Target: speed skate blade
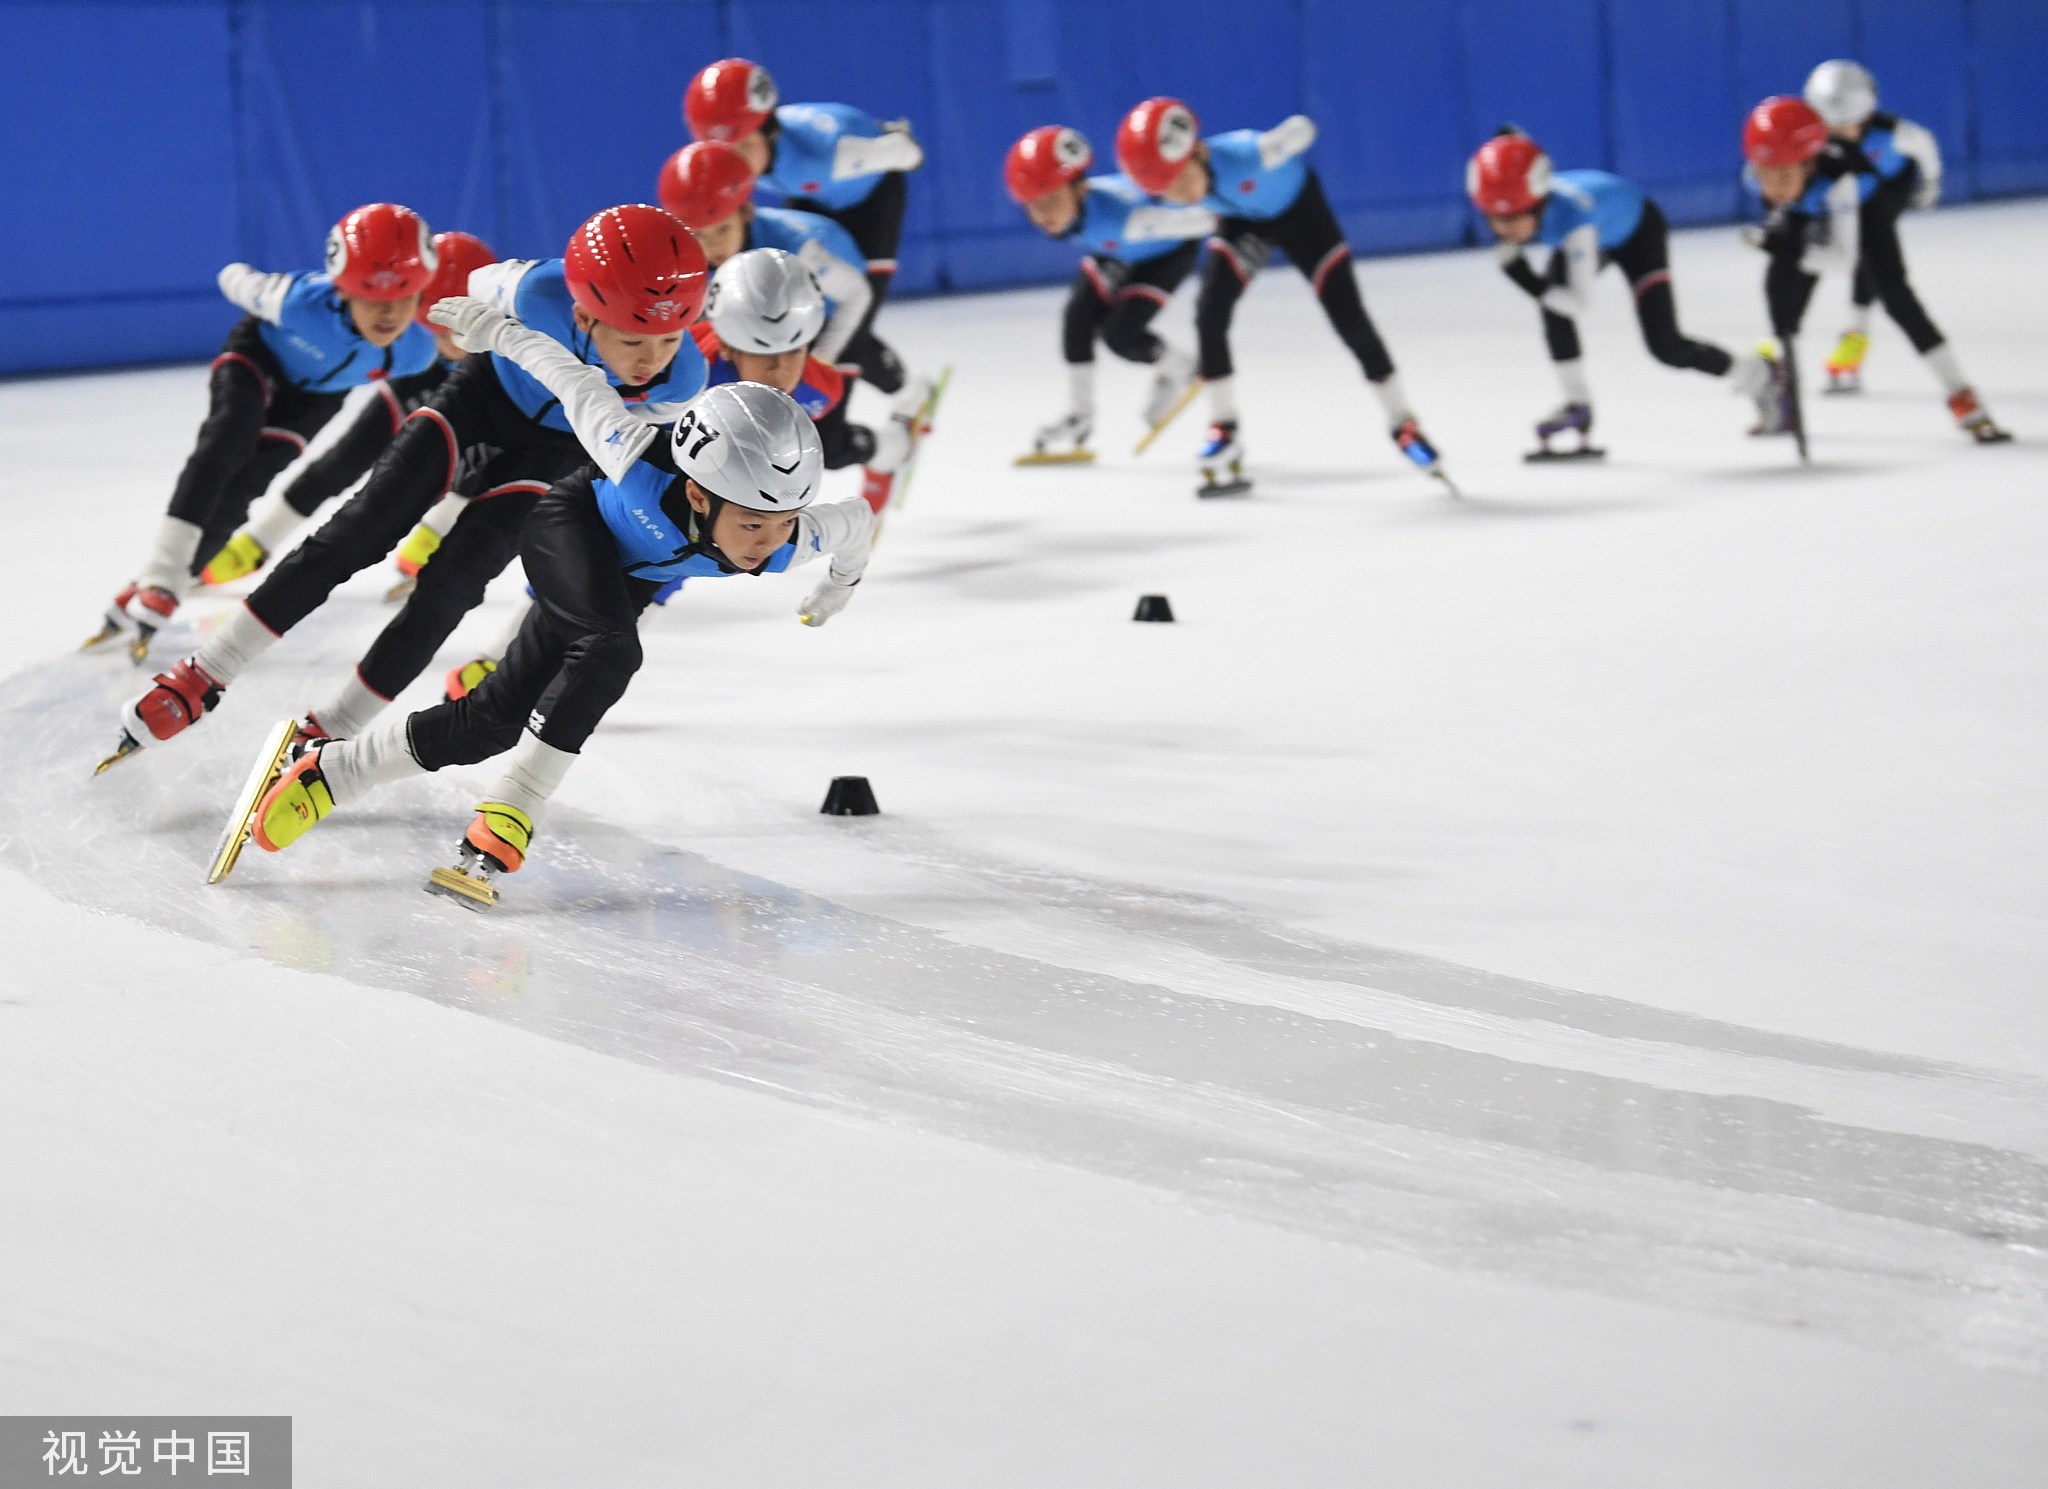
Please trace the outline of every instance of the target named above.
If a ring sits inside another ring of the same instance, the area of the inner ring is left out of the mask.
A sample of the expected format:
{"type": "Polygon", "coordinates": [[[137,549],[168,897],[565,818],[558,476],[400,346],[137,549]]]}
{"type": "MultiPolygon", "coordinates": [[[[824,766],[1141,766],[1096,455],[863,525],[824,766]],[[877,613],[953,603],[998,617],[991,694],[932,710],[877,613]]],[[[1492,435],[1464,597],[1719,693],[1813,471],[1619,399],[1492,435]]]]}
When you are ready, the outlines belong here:
{"type": "Polygon", "coordinates": [[[1456,484],[1441,467],[1428,467],[1426,473],[1441,483],[1449,495],[1455,498],[1462,499],[1462,493],[1456,484]]]}
{"type": "Polygon", "coordinates": [[[487,882],[475,879],[454,868],[435,867],[425,887],[427,892],[449,898],[466,908],[480,913],[494,906],[500,900],[497,890],[487,882]]]}
{"type": "Polygon", "coordinates": [[[211,885],[221,882],[231,873],[249,839],[252,819],[262,798],[281,773],[284,759],[298,731],[298,720],[289,718],[275,726],[266,739],[237,798],[213,857],[206,882],[211,885]]]}
{"type": "Polygon", "coordinates": [[[386,602],[399,602],[410,596],[416,586],[416,576],[408,575],[403,577],[386,591],[384,598],[386,602]]]}
{"type": "Polygon", "coordinates": [[[924,441],[932,431],[938,409],[948,387],[953,369],[949,363],[941,371],[930,392],[911,421],[912,445],[898,471],[891,500],[895,509],[900,512],[906,503],[914,476],[918,455],[924,441]]]}
{"type": "Polygon", "coordinates": [[[1153,423],[1135,445],[1134,455],[1142,455],[1158,436],[1168,428],[1191,403],[1202,385],[1200,379],[1190,381],[1188,386],[1160,419],[1153,423]]]}
{"type": "Polygon", "coordinates": [[[1013,464],[1020,467],[1078,464],[1091,463],[1096,459],[1096,452],[1084,449],[1065,452],[1031,452],[1016,457],[1013,464]]]}
{"type": "Polygon", "coordinates": [[[1572,450],[1558,450],[1540,449],[1526,453],[1523,459],[1528,463],[1546,463],[1597,460],[1606,458],[1607,450],[1599,447],[1583,446],[1572,450]]]}
{"type": "Polygon", "coordinates": [[[1248,494],[1253,490],[1253,483],[1248,478],[1236,477],[1224,481],[1204,483],[1196,488],[1195,495],[1201,499],[1236,497],[1248,494]]]}
{"type": "Polygon", "coordinates": [[[124,730],[114,753],[103,759],[95,766],[94,775],[99,775],[140,750],[141,745],[134,737],[124,730]]]}
{"type": "Polygon", "coordinates": [[[91,651],[123,635],[126,629],[123,625],[109,619],[104,621],[100,630],[85,640],[79,648],[83,651],[91,651]]]}

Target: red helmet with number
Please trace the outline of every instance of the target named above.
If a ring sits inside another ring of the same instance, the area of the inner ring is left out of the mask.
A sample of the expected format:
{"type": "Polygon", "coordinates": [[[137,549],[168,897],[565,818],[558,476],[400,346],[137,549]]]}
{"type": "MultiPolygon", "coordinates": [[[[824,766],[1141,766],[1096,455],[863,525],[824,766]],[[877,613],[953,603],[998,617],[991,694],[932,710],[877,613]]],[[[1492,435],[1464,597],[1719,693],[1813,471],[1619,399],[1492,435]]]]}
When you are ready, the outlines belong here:
{"type": "Polygon", "coordinates": [[[692,78],[683,98],[683,116],[694,140],[736,140],[760,128],[773,112],[779,98],[775,82],[766,69],[744,58],[727,58],[704,67],[692,78]]]}
{"type": "Polygon", "coordinates": [[[1533,140],[1518,132],[1500,134],[1487,141],[1469,160],[1466,172],[1466,192],[1480,212],[1491,217],[1512,216],[1536,210],[1551,189],[1552,166],[1549,157],[1533,140]]]}
{"type": "Polygon", "coordinates": [[[1136,106],[1123,118],[1117,134],[1116,153],[1119,166],[1145,191],[1156,195],[1166,189],[1193,154],[1199,141],[1199,123],[1194,113],[1186,104],[1169,97],[1153,97],[1136,106]]]}
{"type": "Polygon", "coordinates": [[[1005,160],[1004,181],[1011,197],[1022,206],[1080,178],[1093,161],[1093,150],[1084,136],[1068,126],[1045,126],[1031,130],[1013,144],[1005,160]]]}
{"type": "Polygon", "coordinates": [[[705,139],[681,148],[666,161],[657,183],[661,205],[691,229],[701,229],[729,218],[750,200],[755,175],[738,149],[729,143],[705,139]]]}
{"type": "Polygon", "coordinates": [[[402,299],[424,290],[433,276],[437,260],[426,222],[408,208],[389,203],[373,203],[348,212],[329,233],[325,253],[326,269],[335,288],[348,296],[383,301],[402,299]]]}
{"type": "Polygon", "coordinates": [[[1765,99],[1748,114],[1743,133],[1743,149],[1746,159],[1759,166],[1791,166],[1813,159],[1828,145],[1829,129],[1817,111],[1798,96],[1782,95],[1765,99]]]}
{"type": "Polygon", "coordinates": [[[481,240],[467,233],[451,231],[435,234],[431,240],[438,259],[433,275],[422,295],[416,318],[431,329],[442,329],[429,322],[427,313],[432,306],[448,296],[466,294],[471,271],[498,261],[494,251],[481,240]]]}
{"type": "Polygon", "coordinates": [[[616,330],[653,335],[680,332],[699,315],[708,287],[708,265],[701,248],[684,224],[664,209],[636,203],[607,209],[588,220],[573,234],[564,253],[566,281],[575,303],[595,320],[616,330]]]}

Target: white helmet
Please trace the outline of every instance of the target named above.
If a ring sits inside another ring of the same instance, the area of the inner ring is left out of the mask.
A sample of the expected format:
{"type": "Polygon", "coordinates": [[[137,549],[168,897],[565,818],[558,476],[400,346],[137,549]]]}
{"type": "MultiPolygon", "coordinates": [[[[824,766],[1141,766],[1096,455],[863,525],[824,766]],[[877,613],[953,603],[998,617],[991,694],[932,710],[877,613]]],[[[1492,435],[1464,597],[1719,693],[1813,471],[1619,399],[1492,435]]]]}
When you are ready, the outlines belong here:
{"type": "Polygon", "coordinates": [[[814,273],[795,256],[777,248],[756,248],[733,256],[718,268],[709,288],[704,313],[720,340],[735,351],[772,356],[811,345],[823,328],[826,317],[825,297],[814,273]]]}
{"type": "Polygon", "coordinates": [[[790,396],[764,384],[735,382],[713,386],[686,405],[672,428],[672,451],[677,468],[715,498],[756,511],[787,513],[807,507],[816,495],[823,473],[822,446],[813,421],[790,396]]]}
{"type": "Polygon", "coordinates": [[[1866,68],[1854,61],[1838,59],[1823,62],[1812,71],[1805,85],[1803,97],[1831,129],[1853,128],[1865,122],[1876,109],[1878,98],[1875,80],[1866,68]]]}

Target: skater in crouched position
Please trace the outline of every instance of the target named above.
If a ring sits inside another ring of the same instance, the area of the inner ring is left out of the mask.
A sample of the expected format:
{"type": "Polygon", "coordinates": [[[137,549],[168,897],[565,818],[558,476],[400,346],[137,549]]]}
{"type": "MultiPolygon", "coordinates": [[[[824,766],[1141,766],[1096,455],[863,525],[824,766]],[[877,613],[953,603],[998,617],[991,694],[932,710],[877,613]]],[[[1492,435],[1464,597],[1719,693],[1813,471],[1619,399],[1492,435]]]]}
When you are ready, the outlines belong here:
{"type": "Polygon", "coordinates": [[[1943,391],[1959,429],[1981,444],[2010,439],[1983,407],[1944,337],[1925,315],[1905,279],[1894,236],[1887,248],[1865,256],[1861,234],[1865,204],[1880,185],[1880,176],[1856,144],[1831,137],[1824,119],[1800,97],[1776,96],[1759,103],[1744,122],[1743,149],[1770,215],[1753,240],[1770,256],[1763,286],[1773,331],[1782,340],[1797,334],[1820,274],[1830,269],[1852,276],[1860,263],[1869,271],[1878,296],[1913,339],[1926,366],[1943,391]]]}
{"type": "Polygon", "coordinates": [[[238,262],[219,271],[222,295],[245,312],[211,366],[208,412],[142,571],[117,594],[89,648],[134,628],[133,656],[141,662],[155,632],[168,622],[199,573],[234,533],[254,500],[341,408],[348,391],[369,381],[412,378],[426,371],[435,357],[433,336],[413,320],[420,296],[434,274],[436,259],[426,224],[406,207],[378,202],[347,213],[328,234],[325,272],[265,273],[238,262]]]}
{"type": "Polygon", "coordinates": [[[1545,340],[1564,393],[1563,405],[1536,425],[1540,447],[1530,459],[1599,454],[1586,442],[1593,424],[1593,400],[1583,367],[1576,320],[1589,308],[1594,279],[1609,262],[1618,266],[1629,281],[1644,341],[1654,358],[1668,366],[1728,378],[1736,391],[1756,399],[1762,412],[1774,397],[1771,364],[1754,353],[1737,358],[1717,345],[1688,338],[1679,327],[1669,265],[1667,222],[1657,204],[1632,182],[1599,170],[1554,171],[1548,155],[1528,136],[1509,126],[1483,145],[1467,162],[1467,192],[1497,238],[1496,257],[1507,277],[1539,303],[1545,340]],[[1569,431],[1580,441],[1574,451],[1552,452],[1549,440],[1569,431]],[[1528,250],[1547,247],[1548,261],[1540,270],[1529,262],[1528,250]]]}
{"type": "Polygon", "coordinates": [[[278,852],[331,812],[385,782],[511,752],[504,773],[467,829],[453,870],[437,870],[429,886],[481,906],[496,900],[491,877],[520,868],[530,851],[537,819],[588,737],[642,664],[637,618],[657,590],[671,580],[776,572],[803,558],[830,553],[827,577],[799,606],[805,624],[820,625],[845,606],[865,569],[874,517],[859,500],[813,506],[822,474],[822,452],[814,424],[788,395],[762,384],[734,382],[709,389],[678,418],[667,438],[629,416],[612,388],[553,344],[477,301],[453,300],[435,310],[467,345],[517,359],[556,391],[597,465],[555,485],[530,521],[521,551],[536,601],[501,665],[468,694],[346,741],[302,740],[291,749],[278,778],[253,810],[249,831],[259,847],[278,852]]]}
{"type": "Polygon", "coordinates": [[[424,371],[412,376],[381,379],[371,384],[374,393],[343,432],[287,485],[281,495],[267,500],[212,558],[200,575],[204,585],[220,585],[240,579],[262,567],[272,552],[325,504],[365,476],[402,426],[404,419],[438,388],[465,354],[443,330],[427,322],[427,311],[447,295],[465,293],[471,271],[497,261],[494,252],[476,236],[460,232],[441,232],[431,238],[437,264],[414,317],[433,336],[437,359],[424,371]]]}
{"type": "Polygon", "coordinates": [[[690,80],[683,102],[684,119],[694,140],[725,142],[735,147],[758,177],[758,188],[779,204],[829,217],[847,230],[863,259],[872,294],[858,328],[841,353],[863,379],[885,394],[901,392],[907,374],[893,352],[872,335],[872,327],[893,282],[907,203],[906,174],[922,166],[924,155],[906,120],[884,122],[851,105],[832,103],[782,103],[769,71],[745,58],[728,58],[704,67],[690,80]]]}
{"type": "Polygon", "coordinates": [[[1142,416],[1149,439],[1178,413],[1196,386],[1196,362],[1187,351],[1169,344],[1152,331],[1151,322],[1194,267],[1202,240],[1216,230],[1217,216],[1205,207],[1156,203],[1123,174],[1086,175],[1094,157],[1088,141],[1076,129],[1046,125],[1022,136],[1010,149],[1004,167],[1005,188],[1039,230],[1054,240],[1073,240],[1085,249],[1062,316],[1062,347],[1069,378],[1069,411],[1039,431],[1025,464],[1089,460],[1095,410],[1095,345],[1098,339],[1117,357],[1156,369],[1142,416]]]}
{"type": "MultiPolygon", "coordinates": [[[[216,706],[239,674],[353,574],[383,559],[449,490],[467,458],[476,495],[426,569],[400,617],[407,625],[386,632],[360,669],[355,684],[384,700],[393,695],[389,679],[413,677],[517,542],[518,530],[542,492],[587,460],[555,395],[516,364],[497,356],[468,357],[404,424],[360,491],[282,561],[227,621],[124,711],[114,762],[148,742],[170,740],[216,706]]],[[[616,391],[633,420],[652,427],[670,422],[703,386],[704,360],[684,332],[701,307],[707,276],[703,254],[683,225],[655,206],[607,208],[576,230],[561,260],[501,262],[475,273],[472,288],[488,294],[616,391]]]]}
{"type": "Polygon", "coordinates": [[[1176,99],[1158,96],[1134,107],[1120,124],[1116,145],[1119,164],[1140,188],[1170,203],[1207,206],[1221,220],[1206,262],[1196,309],[1201,376],[1207,387],[1213,421],[1197,461],[1210,491],[1245,489],[1229,332],[1237,303],[1274,248],[1282,249],[1308,280],[1333,328],[1356,358],[1381,406],[1394,444],[1420,468],[1441,474],[1438,453],[1423,435],[1392,361],[1365,308],[1357,285],[1350,246],[1305,155],[1317,135],[1313,122],[1295,114],[1268,131],[1236,130],[1202,138],[1194,111],[1176,99]]]}

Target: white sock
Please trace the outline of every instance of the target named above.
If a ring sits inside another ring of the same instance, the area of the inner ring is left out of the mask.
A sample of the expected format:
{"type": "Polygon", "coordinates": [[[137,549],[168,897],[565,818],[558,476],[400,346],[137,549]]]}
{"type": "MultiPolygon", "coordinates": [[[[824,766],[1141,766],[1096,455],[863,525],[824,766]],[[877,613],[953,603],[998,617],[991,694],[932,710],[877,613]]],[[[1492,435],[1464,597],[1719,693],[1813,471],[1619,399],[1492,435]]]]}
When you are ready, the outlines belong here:
{"type": "Polygon", "coordinates": [[[1850,332],[1867,335],[1870,328],[1872,306],[1852,303],[1848,328],[1850,332]]]}
{"type": "Polygon", "coordinates": [[[338,740],[356,738],[363,733],[390,702],[363,683],[359,671],[352,670],[347,680],[329,702],[313,711],[311,717],[321,731],[338,740]]]}
{"type": "Polygon", "coordinates": [[[523,732],[518,744],[508,753],[505,772],[494,785],[486,799],[517,808],[533,821],[559,786],[577,755],[547,744],[530,732],[523,732]]]}
{"type": "Polygon", "coordinates": [[[245,604],[231,612],[227,620],[203,641],[194,658],[198,665],[224,687],[229,685],[280,638],[259,620],[245,604]]]}
{"type": "Polygon", "coordinates": [[[1562,387],[1567,404],[1591,405],[1590,388],[1585,376],[1582,359],[1574,358],[1569,360],[1558,361],[1553,364],[1562,387]]]}
{"type": "Polygon", "coordinates": [[[1396,429],[1413,415],[1397,372],[1378,382],[1368,382],[1382,406],[1390,429],[1396,429]]]}
{"type": "Polygon", "coordinates": [[[1968,388],[1969,384],[1949,344],[1944,342],[1922,354],[1924,362],[1943,388],[1945,394],[1951,397],[1968,388]]]}
{"type": "Polygon", "coordinates": [[[427,772],[411,754],[407,733],[409,718],[400,718],[356,738],[339,740],[321,747],[319,768],[337,805],[353,801],[380,785],[427,772]]]}
{"type": "Polygon", "coordinates": [[[1736,394],[1753,398],[1761,395],[1771,382],[1771,365],[1765,358],[1756,353],[1747,353],[1735,357],[1727,375],[1736,394]]]}
{"type": "Polygon", "coordinates": [[[138,587],[152,587],[166,590],[175,595],[182,595],[193,582],[190,570],[203,534],[199,525],[167,515],[162,520],[146,563],[136,581],[138,587]]]}
{"type": "Polygon", "coordinates": [[[1157,377],[1170,382],[1180,383],[1192,377],[1196,370],[1195,358],[1191,354],[1166,342],[1153,365],[1157,377]]]}
{"type": "Polygon", "coordinates": [[[1069,378],[1071,411],[1091,421],[1095,412],[1095,364],[1091,362],[1067,364],[1069,378]]]}
{"type": "Polygon", "coordinates": [[[1206,386],[1212,419],[1220,423],[1234,423],[1238,421],[1239,415],[1234,392],[1234,376],[1207,380],[1206,386]]]}
{"type": "Polygon", "coordinates": [[[253,511],[243,530],[259,544],[267,554],[274,552],[295,533],[305,518],[278,495],[265,496],[253,511]]]}

